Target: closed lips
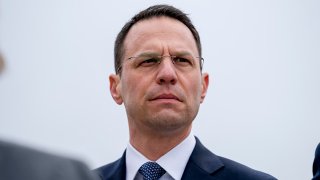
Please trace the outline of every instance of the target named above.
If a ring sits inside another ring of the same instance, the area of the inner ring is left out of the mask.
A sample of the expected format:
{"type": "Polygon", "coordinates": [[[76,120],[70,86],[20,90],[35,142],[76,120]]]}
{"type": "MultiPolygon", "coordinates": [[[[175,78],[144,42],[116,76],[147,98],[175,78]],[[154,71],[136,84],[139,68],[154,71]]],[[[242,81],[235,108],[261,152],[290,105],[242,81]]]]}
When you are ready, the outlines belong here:
{"type": "Polygon", "coordinates": [[[176,96],[172,94],[162,94],[158,96],[157,96],[151,100],[165,99],[173,99],[181,102],[181,100],[176,96]]]}

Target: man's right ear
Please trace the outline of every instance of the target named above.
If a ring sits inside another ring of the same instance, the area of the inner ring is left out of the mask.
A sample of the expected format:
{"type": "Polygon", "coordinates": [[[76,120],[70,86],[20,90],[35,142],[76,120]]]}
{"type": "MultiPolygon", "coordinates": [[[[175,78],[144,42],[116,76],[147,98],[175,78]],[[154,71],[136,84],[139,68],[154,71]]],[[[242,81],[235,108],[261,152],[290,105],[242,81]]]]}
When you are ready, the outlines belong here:
{"type": "Polygon", "coordinates": [[[112,74],[109,76],[110,90],[111,95],[116,103],[120,105],[124,102],[123,101],[121,94],[121,91],[120,76],[115,74],[112,74]]]}

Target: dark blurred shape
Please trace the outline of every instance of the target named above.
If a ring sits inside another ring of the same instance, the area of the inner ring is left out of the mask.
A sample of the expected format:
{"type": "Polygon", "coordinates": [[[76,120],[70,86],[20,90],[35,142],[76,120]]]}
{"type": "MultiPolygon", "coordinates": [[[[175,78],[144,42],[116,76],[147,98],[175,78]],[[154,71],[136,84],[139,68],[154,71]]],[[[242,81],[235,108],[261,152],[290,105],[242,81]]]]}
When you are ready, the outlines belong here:
{"type": "Polygon", "coordinates": [[[314,176],[312,180],[320,180],[320,143],[319,143],[316,149],[315,154],[315,158],[313,164],[313,174],[314,176]]]}
{"type": "Polygon", "coordinates": [[[79,161],[66,158],[50,154],[40,151],[29,148],[0,140],[0,179],[3,180],[69,180],[97,180],[93,173],[88,169],[86,165],[79,161]]]}
{"type": "Polygon", "coordinates": [[[4,59],[1,53],[0,54],[0,74],[4,71],[5,65],[4,59]]]}

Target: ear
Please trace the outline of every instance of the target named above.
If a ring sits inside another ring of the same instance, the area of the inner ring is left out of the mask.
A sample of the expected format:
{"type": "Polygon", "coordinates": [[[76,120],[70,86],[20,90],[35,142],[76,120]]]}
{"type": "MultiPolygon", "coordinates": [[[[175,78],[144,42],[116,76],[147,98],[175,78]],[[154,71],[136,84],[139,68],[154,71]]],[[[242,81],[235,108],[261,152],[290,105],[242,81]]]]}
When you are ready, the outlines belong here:
{"type": "Polygon", "coordinates": [[[111,96],[112,96],[114,100],[117,104],[121,105],[123,102],[121,94],[121,88],[120,79],[119,75],[113,74],[112,73],[109,77],[110,89],[111,96]]]}
{"type": "Polygon", "coordinates": [[[209,84],[209,77],[208,73],[203,73],[201,79],[202,77],[202,83],[201,98],[200,103],[202,103],[204,101],[207,91],[209,84]]]}

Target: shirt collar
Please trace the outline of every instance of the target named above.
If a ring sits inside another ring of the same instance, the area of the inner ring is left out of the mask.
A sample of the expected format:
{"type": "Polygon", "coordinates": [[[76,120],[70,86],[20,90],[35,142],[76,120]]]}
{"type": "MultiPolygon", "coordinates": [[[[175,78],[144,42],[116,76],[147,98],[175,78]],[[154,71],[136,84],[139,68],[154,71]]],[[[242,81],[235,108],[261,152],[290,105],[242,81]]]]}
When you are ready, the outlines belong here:
{"type": "Polygon", "coordinates": [[[129,143],[128,143],[126,151],[126,179],[129,180],[133,180],[136,175],[136,174],[141,166],[145,163],[145,162],[150,161],[146,158],[139,152],[129,143]]]}
{"type": "MultiPolygon", "coordinates": [[[[165,154],[156,161],[173,179],[181,179],[182,176],[187,163],[196,143],[195,138],[191,132],[182,142],[165,154]]],[[[140,167],[146,162],[150,161],[133,147],[129,142],[127,147],[126,154],[126,174],[127,178],[125,179],[134,179],[140,167]]]]}

